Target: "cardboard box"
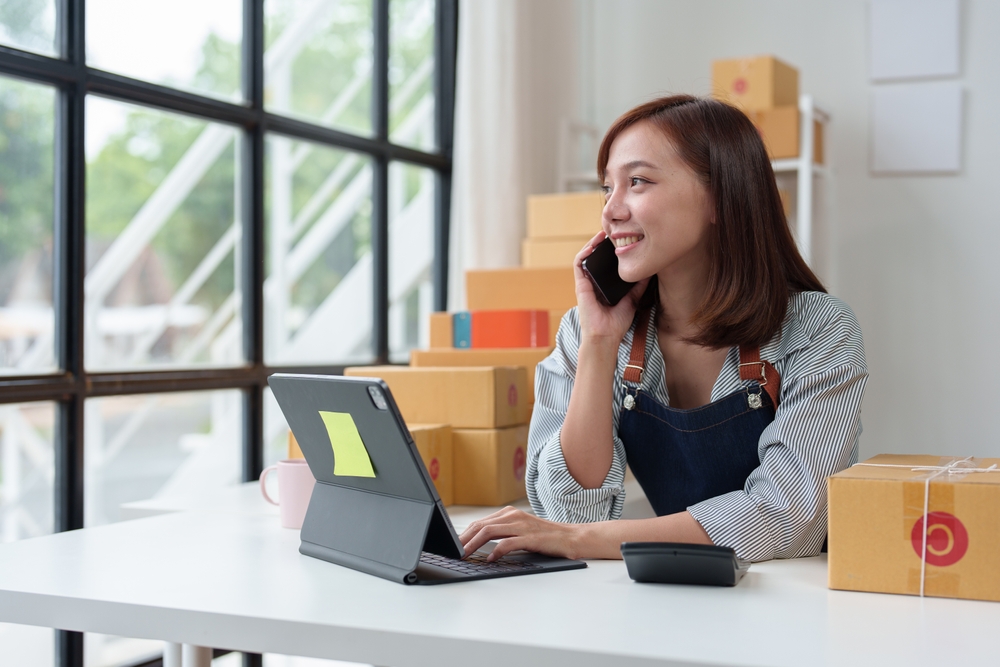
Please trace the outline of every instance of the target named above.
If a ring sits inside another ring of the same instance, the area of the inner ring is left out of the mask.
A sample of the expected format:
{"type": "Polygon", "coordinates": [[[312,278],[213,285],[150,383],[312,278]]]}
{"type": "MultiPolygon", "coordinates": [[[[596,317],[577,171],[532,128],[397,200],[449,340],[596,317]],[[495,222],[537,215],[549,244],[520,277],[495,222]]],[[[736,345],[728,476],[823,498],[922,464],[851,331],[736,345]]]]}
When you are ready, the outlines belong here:
{"type": "Polygon", "coordinates": [[[587,236],[577,236],[562,238],[555,238],[523,239],[522,244],[521,263],[523,267],[572,267],[575,257],[591,239],[593,235],[587,236]]]}
{"type": "MultiPolygon", "coordinates": [[[[800,153],[800,113],[797,106],[786,106],[746,113],[755,125],[760,133],[771,159],[796,158],[800,153]]],[[[813,120],[814,163],[823,164],[823,139],[822,124],[817,120],[813,120]]]]}
{"type": "Polygon", "coordinates": [[[461,505],[481,505],[490,506],[503,505],[524,497],[526,493],[524,479],[526,464],[528,429],[527,424],[510,428],[496,429],[453,429],[455,503],[461,505]]]}
{"type": "Polygon", "coordinates": [[[471,347],[482,349],[538,347],[547,347],[549,343],[549,312],[545,310],[490,310],[471,312],[472,326],[471,347]]]}
{"type": "Polygon", "coordinates": [[[783,210],[787,220],[791,220],[792,212],[791,204],[792,198],[792,194],[789,190],[779,187],[778,190],[779,196],[783,210]]]}
{"type": "Polygon", "coordinates": [[[528,405],[527,373],[524,367],[429,367],[417,368],[397,366],[346,367],[344,376],[381,378],[387,383],[403,416],[407,423],[440,423],[451,424],[453,428],[495,428],[527,423],[529,416],[528,405]]]}
{"type": "Polygon", "coordinates": [[[528,399],[529,405],[534,403],[534,378],[537,364],[551,353],[553,347],[538,347],[532,348],[449,350],[412,350],[410,361],[411,367],[447,367],[480,366],[521,366],[526,368],[528,399]]]}
{"type": "Polygon", "coordinates": [[[440,424],[408,424],[408,428],[424,463],[442,501],[446,506],[454,503],[453,484],[454,476],[452,430],[450,425],[440,424]]]}
{"type": "Polygon", "coordinates": [[[470,270],[466,272],[466,295],[468,310],[497,310],[512,309],[557,310],[564,312],[576,305],[575,282],[572,267],[559,268],[514,268],[470,270]]]}
{"type": "Polygon", "coordinates": [[[432,349],[453,348],[453,335],[452,314],[445,312],[432,312],[430,315],[430,346],[432,349]]]}
{"type": "Polygon", "coordinates": [[[303,459],[304,455],[301,450],[293,433],[289,429],[288,436],[287,459],[303,459]]]}
{"type": "MultiPolygon", "coordinates": [[[[829,512],[829,587],[835,589],[920,595],[922,570],[924,595],[1000,601],[1000,568],[996,567],[1000,556],[1000,471],[951,474],[941,469],[953,460],[923,455],[880,455],[828,478],[829,512]],[[926,493],[927,512],[926,561],[922,568],[926,493]]],[[[1000,463],[1000,459],[979,459],[970,464],[981,469],[1000,463]]]]}
{"type": "Polygon", "coordinates": [[[528,197],[527,212],[527,229],[529,238],[536,239],[558,237],[577,237],[581,236],[592,237],[601,230],[601,218],[604,205],[604,195],[599,190],[590,192],[535,195],[528,197]]]}
{"type": "Polygon", "coordinates": [[[720,60],[712,62],[712,92],[713,96],[747,111],[763,110],[781,106],[798,104],[799,93],[798,70],[790,65],[772,56],[760,56],[755,57],[727,60],[720,60]]]}

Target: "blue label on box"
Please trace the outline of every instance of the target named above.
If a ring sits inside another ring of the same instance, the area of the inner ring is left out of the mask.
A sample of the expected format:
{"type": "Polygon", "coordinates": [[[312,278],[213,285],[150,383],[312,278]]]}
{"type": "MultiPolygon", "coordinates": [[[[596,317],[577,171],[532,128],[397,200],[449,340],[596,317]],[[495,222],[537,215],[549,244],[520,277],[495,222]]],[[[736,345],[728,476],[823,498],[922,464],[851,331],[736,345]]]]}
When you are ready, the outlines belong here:
{"type": "Polygon", "coordinates": [[[468,312],[458,312],[453,315],[453,347],[467,349],[471,347],[471,314],[468,312]]]}

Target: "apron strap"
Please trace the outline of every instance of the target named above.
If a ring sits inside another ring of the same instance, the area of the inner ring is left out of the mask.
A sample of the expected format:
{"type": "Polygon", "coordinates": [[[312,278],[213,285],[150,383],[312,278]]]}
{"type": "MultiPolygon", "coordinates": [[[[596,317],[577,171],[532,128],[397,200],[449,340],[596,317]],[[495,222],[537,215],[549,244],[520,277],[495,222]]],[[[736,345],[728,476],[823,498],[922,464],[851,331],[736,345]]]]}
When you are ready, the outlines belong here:
{"type": "Polygon", "coordinates": [[[765,360],[761,360],[759,347],[746,348],[740,346],[739,351],[740,359],[739,368],[741,381],[757,381],[768,394],[775,409],[779,406],[780,383],[780,376],[772,364],[765,360]]]}
{"type": "Polygon", "coordinates": [[[640,384],[644,368],[646,343],[651,311],[649,306],[637,312],[638,319],[634,333],[628,363],[624,371],[623,380],[635,384],[640,384]]]}
{"type": "MultiPolygon", "coordinates": [[[[772,364],[765,360],[761,360],[759,347],[746,348],[739,346],[739,369],[741,381],[757,381],[768,394],[775,409],[779,406],[780,384],[780,376],[772,364]]],[[[629,355],[629,360],[623,375],[623,381],[635,384],[641,384],[644,369],[647,334],[651,317],[651,308],[647,307],[637,312],[637,321],[629,355]]]]}

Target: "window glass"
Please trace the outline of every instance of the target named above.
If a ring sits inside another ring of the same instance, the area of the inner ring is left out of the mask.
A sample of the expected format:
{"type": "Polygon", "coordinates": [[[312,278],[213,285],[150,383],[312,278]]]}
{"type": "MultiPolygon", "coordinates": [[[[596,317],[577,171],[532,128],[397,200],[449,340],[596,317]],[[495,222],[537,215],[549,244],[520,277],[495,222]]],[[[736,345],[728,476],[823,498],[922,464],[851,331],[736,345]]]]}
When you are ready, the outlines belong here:
{"type": "Polygon", "coordinates": [[[363,135],[371,135],[371,98],[373,29],[371,0],[316,1],[312,0],[265,0],[266,49],[264,61],[265,103],[270,111],[299,117],[309,121],[363,135]]]}
{"type": "Polygon", "coordinates": [[[56,369],[54,354],[53,275],[54,186],[53,153],[55,90],[48,87],[0,77],[0,375],[48,372],[56,369]]]}
{"type": "Polygon", "coordinates": [[[436,149],[434,114],[435,102],[433,87],[434,55],[433,49],[435,0],[390,0],[390,51],[389,55],[390,115],[390,141],[428,151],[436,149]]]}
{"type": "Polygon", "coordinates": [[[242,0],[172,0],[168,2],[138,2],[134,0],[87,0],[87,62],[91,66],[138,79],[226,99],[241,99],[240,59],[242,36],[242,0]]]}
{"type": "Polygon", "coordinates": [[[87,399],[85,410],[85,526],[96,526],[135,517],[138,510],[129,503],[200,495],[240,482],[242,429],[242,393],[238,390],[208,391],[118,396],[87,399]]]}
{"type": "MultiPolygon", "coordinates": [[[[242,393],[236,389],[215,391],[90,398],[85,405],[85,526],[90,527],[147,515],[166,499],[197,497],[240,482],[242,447],[242,393]]],[[[85,664],[89,667],[138,663],[155,657],[162,652],[163,642],[87,633],[85,640],[85,664]]]]}
{"type": "Polygon", "coordinates": [[[390,361],[408,363],[410,349],[429,347],[428,315],[433,309],[432,264],[433,260],[435,172],[431,169],[395,162],[389,166],[389,322],[390,361]]]}
{"type": "Polygon", "coordinates": [[[266,276],[264,292],[265,338],[265,361],[269,364],[365,363],[373,359],[371,339],[373,292],[371,245],[371,194],[372,172],[369,158],[357,154],[271,134],[266,141],[266,276]]]}
{"type": "Polygon", "coordinates": [[[57,7],[55,0],[1,0],[0,5],[0,44],[45,55],[56,56],[55,36],[57,7]]]}
{"type": "Polygon", "coordinates": [[[238,365],[242,363],[242,334],[239,247],[241,232],[236,205],[238,132],[235,128],[90,96],[87,105],[87,273],[85,283],[85,362],[89,370],[238,365]]]}
{"type": "MultiPolygon", "coordinates": [[[[53,502],[55,403],[0,404],[0,542],[8,542],[49,534],[54,528],[53,502]]],[[[0,623],[0,653],[4,664],[49,666],[53,664],[53,630],[46,628],[0,623]]]]}

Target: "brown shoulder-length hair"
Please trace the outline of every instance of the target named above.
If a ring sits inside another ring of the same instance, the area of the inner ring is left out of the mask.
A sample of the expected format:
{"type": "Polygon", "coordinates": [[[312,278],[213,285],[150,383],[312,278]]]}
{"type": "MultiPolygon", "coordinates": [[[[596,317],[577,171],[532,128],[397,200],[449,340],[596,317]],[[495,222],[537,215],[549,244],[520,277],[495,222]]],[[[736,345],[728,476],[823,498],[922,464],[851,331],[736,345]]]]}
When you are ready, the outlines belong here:
{"type": "MultiPolygon", "coordinates": [[[[674,95],[653,100],[624,113],[610,126],[599,149],[597,168],[599,177],[603,182],[612,145],[621,132],[637,122],[648,121],[665,134],[685,163],[700,177],[714,203],[715,223],[710,253],[711,263],[706,296],[692,317],[699,333],[690,341],[711,348],[763,345],[781,330],[790,294],[801,291],[827,291],[800,255],[787,224],[770,161],[758,131],[744,113],[720,101],[686,95],[674,95]]],[[[653,280],[642,302],[658,305],[657,280],[653,280]]]]}

